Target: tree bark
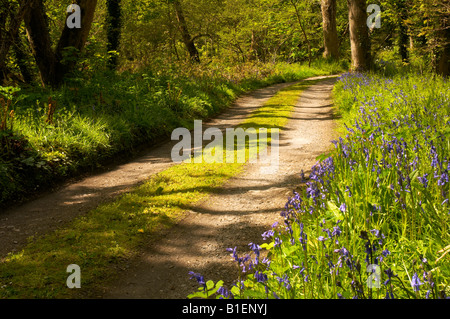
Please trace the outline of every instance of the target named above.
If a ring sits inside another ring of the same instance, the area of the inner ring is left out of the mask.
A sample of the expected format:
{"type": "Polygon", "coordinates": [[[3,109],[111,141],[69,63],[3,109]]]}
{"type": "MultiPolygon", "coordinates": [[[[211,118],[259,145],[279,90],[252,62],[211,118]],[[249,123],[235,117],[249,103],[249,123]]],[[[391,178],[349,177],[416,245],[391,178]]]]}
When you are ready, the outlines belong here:
{"type": "Polygon", "coordinates": [[[19,1],[19,6],[16,11],[8,1],[4,0],[0,2],[2,8],[0,11],[0,83],[4,77],[3,75],[6,71],[6,59],[11,47],[18,38],[20,25],[27,11],[30,11],[30,6],[31,0],[23,0],[19,1]],[[9,17],[9,26],[6,31],[6,23],[9,17]]]}
{"type": "Polygon", "coordinates": [[[77,56],[75,56],[69,61],[63,63],[64,54],[64,50],[69,47],[73,47],[76,51],[81,51],[86,43],[94,16],[97,0],[77,0],[76,3],[81,7],[81,29],[76,28],[70,29],[66,24],[63,30],[55,51],[53,51],[45,12],[45,8],[42,0],[31,0],[31,10],[27,10],[24,20],[31,49],[40,73],[41,80],[43,85],[49,85],[53,87],[57,87],[61,85],[64,77],[76,64],[77,56]]]}
{"type": "Polygon", "coordinates": [[[336,0],[321,0],[321,5],[323,22],[324,50],[323,56],[326,58],[339,59],[339,42],[337,33],[336,20],[336,0]]]}
{"type": "Polygon", "coordinates": [[[443,76],[448,77],[450,76],[450,27],[446,27],[442,32],[443,36],[442,37],[444,44],[443,48],[440,54],[437,66],[437,73],[443,76]]]}
{"type": "MultiPolygon", "coordinates": [[[[107,24],[107,41],[108,39],[107,48],[107,52],[114,51],[119,51],[121,28],[121,8],[120,6],[121,0],[107,0],[108,19],[107,24]]],[[[116,69],[118,63],[116,54],[111,54],[108,60],[109,67],[113,70],[116,69]]]]}
{"type": "Polygon", "coordinates": [[[351,48],[352,64],[352,70],[359,72],[369,70],[372,66],[371,47],[367,23],[366,0],[347,0],[349,11],[349,24],[351,48]]]}
{"type": "Polygon", "coordinates": [[[298,21],[308,47],[308,55],[309,67],[311,67],[312,58],[311,49],[311,45],[304,27],[302,21],[299,11],[296,4],[294,0],[291,0],[291,3],[293,6],[294,7],[297,18],[298,21]]]}
{"type": "Polygon", "coordinates": [[[400,15],[399,22],[399,37],[398,39],[400,55],[403,62],[407,63],[409,61],[408,48],[408,43],[409,37],[407,31],[408,29],[405,23],[408,17],[407,9],[404,1],[401,1],[398,3],[399,7],[399,11],[400,15]]]}
{"type": "Polygon", "coordinates": [[[180,31],[182,36],[183,42],[184,43],[192,61],[199,63],[200,61],[199,53],[195,45],[194,41],[189,32],[181,5],[181,4],[178,0],[174,0],[173,2],[180,31]]]}
{"type": "Polygon", "coordinates": [[[28,57],[27,53],[21,38],[20,39],[20,35],[19,34],[17,40],[15,43],[13,49],[15,54],[16,62],[19,68],[23,78],[23,81],[28,84],[32,82],[33,81],[33,77],[32,73],[29,68],[26,61],[28,57]]]}
{"type": "Polygon", "coordinates": [[[35,0],[31,2],[30,8],[24,16],[24,20],[31,49],[40,73],[41,81],[43,85],[55,83],[57,62],[56,56],[51,47],[51,41],[46,17],[44,7],[42,0],[35,0]]]}

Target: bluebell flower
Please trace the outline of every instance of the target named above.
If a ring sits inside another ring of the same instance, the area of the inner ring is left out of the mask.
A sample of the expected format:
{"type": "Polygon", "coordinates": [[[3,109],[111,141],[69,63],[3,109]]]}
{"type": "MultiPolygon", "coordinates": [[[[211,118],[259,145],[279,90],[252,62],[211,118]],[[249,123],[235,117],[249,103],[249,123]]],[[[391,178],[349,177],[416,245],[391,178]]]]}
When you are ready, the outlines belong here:
{"type": "Polygon", "coordinates": [[[392,253],[386,248],[386,249],[382,251],[383,256],[386,257],[388,257],[386,256],[392,253]]]}
{"type": "Polygon", "coordinates": [[[232,248],[227,248],[226,250],[230,252],[232,252],[232,257],[233,257],[235,261],[239,262],[240,261],[238,256],[237,253],[237,247],[234,247],[234,249],[232,248]]]}
{"type": "Polygon", "coordinates": [[[220,299],[229,299],[234,296],[233,295],[230,291],[225,288],[226,287],[221,286],[218,290],[217,293],[223,297],[223,298],[220,299]]]}
{"type": "Polygon", "coordinates": [[[339,226],[334,226],[333,229],[333,231],[331,235],[334,236],[339,237],[342,231],[341,230],[339,226]]]}
{"type": "Polygon", "coordinates": [[[414,274],[411,280],[411,285],[414,291],[417,292],[418,292],[420,288],[421,287],[419,286],[423,284],[420,280],[417,274],[418,273],[414,273],[414,274]]]}
{"type": "Polygon", "coordinates": [[[332,236],[330,230],[327,228],[323,229],[322,230],[322,231],[327,233],[328,234],[328,238],[331,238],[332,236]]]}
{"type": "Polygon", "coordinates": [[[348,192],[348,196],[351,197],[352,197],[352,192],[350,190],[349,186],[346,186],[346,188],[345,192],[348,192]]]}
{"type": "Polygon", "coordinates": [[[269,230],[265,232],[262,235],[263,239],[266,240],[269,238],[274,236],[274,232],[273,230],[269,230]]]}
{"type": "Polygon", "coordinates": [[[300,173],[301,181],[302,182],[304,182],[306,180],[305,175],[303,170],[301,170],[301,175],[300,173]]]}
{"type": "Polygon", "coordinates": [[[440,177],[437,183],[439,186],[443,186],[447,184],[449,181],[449,176],[447,170],[445,170],[440,176],[440,177]]]}
{"type": "Polygon", "coordinates": [[[428,175],[426,172],[421,178],[419,175],[418,179],[420,183],[421,182],[424,186],[426,189],[428,186],[428,178],[427,180],[428,175]]]}
{"type": "Polygon", "coordinates": [[[267,275],[261,272],[257,271],[256,271],[254,276],[257,281],[258,282],[263,283],[267,281],[268,279],[267,275]]]}
{"type": "Polygon", "coordinates": [[[279,283],[284,285],[287,290],[290,290],[291,288],[290,282],[287,274],[283,274],[285,275],[282,277],[277,277],[277,279],[279,283]]]}
{"type": "Polygon", "coordinates": [[[282,241],[279,237],[276,237],[274,243],[274,247],[277,247],[281,245],[282,241]]]}
{"type": "Polygon", "coordinates": [[[252,243],[249,244],[251,250],[254,252],[257,257],[261,256],[260,255],[260,253],[261,247],[259,245],[252,243]]]}
{"type": "Polygon", "coordinates": [[[190,271],[189,274],[191,275],[190,279],[191,279],[195,278],[199,284],[200,285],[202,286],[205,291],[206,289],[206,283],[203,276],[198,273],[196,273],[192,271],[190,271]]]}

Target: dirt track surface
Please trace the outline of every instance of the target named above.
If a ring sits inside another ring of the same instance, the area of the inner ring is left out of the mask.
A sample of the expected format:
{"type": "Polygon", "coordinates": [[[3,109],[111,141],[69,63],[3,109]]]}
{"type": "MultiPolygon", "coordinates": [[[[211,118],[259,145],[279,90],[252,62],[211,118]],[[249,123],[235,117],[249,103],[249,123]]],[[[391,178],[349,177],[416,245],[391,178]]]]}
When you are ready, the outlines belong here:
{"type": "MultiPolygon", "coordinates": [[[[93,209],[102,203],[106,202],[138,185],[153,175],[164,170],[173,165],[171,158],[171,150],[178,141],[169,140],[149,150],[142,152],[141,156],[123,165],[110,166],[103,173],[90,176],[74,183],[68,183],[55,192],[51,192],[17,207],[0,210],[0,259],[10,252],[17,252],[27,243],[27,239],[31,236],[39,236],[64,226],[76,217],[93,209]]],[[[243,121],[246,117],[263,104],[280,89],[293,83],[283,83],[251,92],[241,97],[229,108],[214,119],[204,123],[203,128],[214,127],[222,129],[235,126],[243,121]]]]}
{"type": "MultiPolygon", "coordinates": [[[[229,180],[220,190],[192,208],[181,222],[166,232],[156,241],[148,244],[138,259],[133,261],[121,272],[118,280],[106,287],[101,288],[96,297],[113,298],[183,299],[198,288],[196,281],[189,279],[188,271],[193,271],[204,275],[206,280],[224,280],[229,289],[237,276],[237,268],[226,249],[237,247],[240,257],[249,251],[248,244],[252,242],[259,244],[263,243],[261,234],[270,228],[273,223],[280,220],[280,213],[292,191],[301,184],[299,173],[304,170],[307,174],[316,162],[316,157],[330,149],[331,141],[334,137],[334,125],[331,100],[331,91],[336,78],[329,78],[314,85],[304,91],[296,106],[286,127],[280,134],[280,164],[277,172],[269,175],[261,173],[260,164],[247,164],[243,173],[229,180]]],[[[243,104],[253,102],[260,105],[263,100],[261,94],[269,97],[274,93],[262,90],[243,104]]],[[[242,119],[240,114],[235,117],[242,119]]]]}

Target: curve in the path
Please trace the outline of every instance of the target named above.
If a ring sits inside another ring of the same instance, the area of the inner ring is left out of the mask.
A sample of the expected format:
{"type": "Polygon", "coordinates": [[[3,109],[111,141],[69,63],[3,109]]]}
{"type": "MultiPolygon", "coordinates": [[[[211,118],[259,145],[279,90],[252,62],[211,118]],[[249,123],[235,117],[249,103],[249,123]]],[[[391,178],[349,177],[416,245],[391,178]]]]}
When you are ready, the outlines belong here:
{"type": "Polygon", "coordinates": [[[327,151],[333,145],[329,142],[335,137],[331,93],[335,78],[320,81],[303,92],[286,127],[280,134],[280,166],[278,171],[273,175],[261,174],[259,163],[247,164],[243,173],[231,179],[216,193],[191,208],[185,219],[165,233],[165,236],[150,244],[139,258],[128,265],[115,282],[99,290],[96,297],[117,298],[184,299],[190,293],[195,292],[198,286],[195,280],[189,280],[188,271],[200,272],[207,280],[224,280],[229,285],[238,277],[237,268],[226,249],[236,247],[241,255],[249,251],[248,246],[249,242],[262,243],[261,234],[280,218],[279,214],[284,206],[287,199],[301,183],[299,172],[303,170],[308,173],[319,155],[327,151]]]}
{"type": "MultiPolygon", "coordinates": [[[[167,141],[148,151],[138,158],[125,164],[111,167],[105,172],[85,178],[78,182],[72,183],[62,187],[57,191],[30,201],[22,205],[8,209],[0,210],[0,259],[10,252],[16,252],[24,246],[30,236],[39,236],[62,227],[76,217],[93,209],[102,203],[110,200],[136,186],[151,176],[164,170],[174,164],[171,159],[171,150],[178,141],[167,141]]],[[[256,109],[260,107],[278,91],[293,83],[282,83],[254,91],[241,97],[229,108],[213,120],[204,123],[203,128],[216,127],[222,129],[235,126],[241,122],[256,109]]]]}

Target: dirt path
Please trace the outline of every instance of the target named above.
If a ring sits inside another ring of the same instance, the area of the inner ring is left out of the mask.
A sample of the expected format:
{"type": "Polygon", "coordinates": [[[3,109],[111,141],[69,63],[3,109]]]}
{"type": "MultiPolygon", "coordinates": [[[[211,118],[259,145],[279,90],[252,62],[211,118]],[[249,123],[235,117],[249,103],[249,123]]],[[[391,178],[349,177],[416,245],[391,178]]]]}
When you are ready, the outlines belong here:
{"type": "Polygon", "coordinates": [[[330,95],[335,79],[326,79],[304,91],[285,129],[280,134],[280,169],[273,175],[261,174],[259,164],[247,164],[245,172],[238,176],[229,180],[219,193],[213,195],[191,209],[184,220],[166,232],[164,237],[148,245],[139,259],[131,263],[120,275],[119,279],[109,286],[98,292],[96,297],[117,298],[184,299],[190,293],[195,291],[198,286],[194,279],[190,281],[188,271],[200,272],[207,280],[231,280],[225,281],[229,289],[233,279],[237,279],[237,268],[226,249],[237,246],[239,255],[249,252],[248,246],[250,242],[262,243],[261,234],[280,218],[279,214],[293,190],[301,184],[299,174],[302,169],[307,173],[316,162],[316,157],[329,149],[334,135],[334,125],[330,95]]]}
{"type": "MultiPolygon", "coordinates": [[[[109,201],[116,196],[129,190],[147,179],[152,175],[162,171],[173,165],[170,155],[172,148],[178,141],[167,141],[143,153],[137,158],[126,164],[107,167],[106,172],[85,178],[78,182],[63,185],[58,191],[49,193],[22,205],[5,210],[0,210],[0,259],[9,253],[18,251],[27,243],[27,239],[31,236],[38,236],[62,227],[76,217],[93,209],[103,202],[109,201]]],[[[203,125],[204,130],[210,127],[217,127],[221,129],[234,126],[240,123],[252,112],[263,104],[280,89],[293,83],[284,83],[257,90],[238,99],[233,106],[226,110],[216,118],[203,125]]]]}

